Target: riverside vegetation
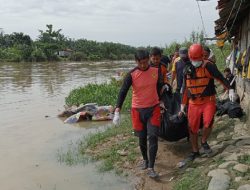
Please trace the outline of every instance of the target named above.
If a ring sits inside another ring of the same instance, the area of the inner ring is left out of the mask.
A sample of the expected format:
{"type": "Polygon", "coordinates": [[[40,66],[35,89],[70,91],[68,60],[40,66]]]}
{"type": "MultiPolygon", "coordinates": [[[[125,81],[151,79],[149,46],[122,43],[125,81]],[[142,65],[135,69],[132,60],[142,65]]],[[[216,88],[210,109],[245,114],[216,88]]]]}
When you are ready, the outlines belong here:
{"type": "MultiPolygon", "coordinates": [[[[97,84],[89,84],[83,87],[78,88],[73,90],[69,93],[69,96],[65,99],[67,106],[77,105],[84,104],[92,102],[96,103],[99,105],[113,105],[113,107],[116,103],[117,98],[122,82],[122,80],[116,80],[113,77],[109,83],[97,84]]],[[[130,90],[124,103],[123,110],[129,110],[131,105],[131,100],[132,94],[130,90]]]]}
{"type": "Polygon", "coordinates": [[[128,60],[133,59],[133,54],[136,48],[126,45],[117,43],[107,42],[99,42],[83,39],[79,39],[77,40],[67,37],[63,34],[61,29],[55,30],[51,24],[48,24],[46,30],[39,30],[39,34],[36,40],[32,40],[30,36],[21,32],[19,33],[15,32],[11,34],[4,34],[3,31],[0,34],[0,62],[34,62],[57,61],[89,61],[112,60],[128,60]],[[63,56],[58,56],[60,51],[66,51],[70,54],[63,56]]]}
{"type": "MultiPolygon", "coordinates": [[[[118,43],[106,42],[98,42],[82,38],[76,40],[66,36],[62,33],[62,29],[55,30],[52,24],[46,25],[46,30],[39,30],[39,34],[36,40],[32,40],[30,36],[21,32],[15,32],[11,34],[4,34],[3,30],[0,33],[0,62],[35,62],[58,61],[90,61],[113,60],[130,60],[134,59],[134,53],[136,48],[131,46],[118,43]],[[59,56],[59,51],[64,51],[67,53],[63,56],[59,56]]],[[[165,47],[163,53],[167,55],[171,55],[174,51],[177,46],[184,46],[188,47],[194,42],[199,42],[204,44],[204,36],[203,32],[192,32],[189,39],[187,39],[182,43],[173,42],[165,47]]],[[[221,54],[219,49],[214,45],[210,45],[211,48],[220,60],[224,59],[223,55],[221,54]]],[[[227,43],[224,48],[225,52],[224,54],[228,55],[228,50],[229,52],[230,48],[227,43]]],[[[152,47],[148,46],[147,48],[149,51],[152,47]]],[[[223,61],[218,63],[225,63],[223,61]]]]}

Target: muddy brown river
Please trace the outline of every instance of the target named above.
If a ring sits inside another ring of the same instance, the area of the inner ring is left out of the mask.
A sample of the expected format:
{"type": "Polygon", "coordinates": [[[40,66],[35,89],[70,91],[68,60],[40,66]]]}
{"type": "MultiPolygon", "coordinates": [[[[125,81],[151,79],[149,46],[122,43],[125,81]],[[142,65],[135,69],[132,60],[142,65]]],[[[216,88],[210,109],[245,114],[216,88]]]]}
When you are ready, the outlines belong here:
{"type": "Polygon", "coordinates": [[[83,136],[95,130],[99,127],[110,124],[110,122],[95,123],[87,122],[83,122],[73,125],[65,124],[55,116],[63,109],[64,99],[72,89],[91,83],[99,83],[107,81],[112,76],[116,76],[118,72],[127,70],[133,66],[133,63],[124,61],[124,62],[75,63],[0,63],[0,166],[0,189],[3,190],[76,190],[126,190],[131,188],[126,179],[119,177],[112,173],[100,174],[93,163],[83,165],[67,166],[66,164],[58,162],[57,154],[59,150],[63,151],[67,149],[69,144],[73,143],[83,136]]]}

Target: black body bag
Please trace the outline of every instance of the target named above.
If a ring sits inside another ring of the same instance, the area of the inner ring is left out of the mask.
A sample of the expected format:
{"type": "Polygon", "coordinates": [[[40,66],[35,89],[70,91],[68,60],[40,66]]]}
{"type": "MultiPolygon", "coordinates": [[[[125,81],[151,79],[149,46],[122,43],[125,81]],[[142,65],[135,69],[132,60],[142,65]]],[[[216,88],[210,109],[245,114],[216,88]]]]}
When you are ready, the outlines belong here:
{"type": "Polygon", "coordinates": [[[188,126],[187,118],[183,114],[183,117],[178,117],[178,112],[180,111],[181,99],[180,95],[181,94],[177,93],[172,94],[171,92],[165,92],[164,90],[161,100],[163,102],[166,109],[161,110],[164,112],[161,115],[161,125],[159,135],[162,138],[170,142],[177,141],[186,137],[189,137],[188,126]]]}
{"type": "Polygon", "coordinates": [[[228,99],[224,101],[221,101],[217,102],[217,114],[215,115],[220,116],[221,116],[225,114],[228,114],[230,118],[239,118],[243,116],[243,111],[240,104],[237,102],[232,102],[228,99]]]}

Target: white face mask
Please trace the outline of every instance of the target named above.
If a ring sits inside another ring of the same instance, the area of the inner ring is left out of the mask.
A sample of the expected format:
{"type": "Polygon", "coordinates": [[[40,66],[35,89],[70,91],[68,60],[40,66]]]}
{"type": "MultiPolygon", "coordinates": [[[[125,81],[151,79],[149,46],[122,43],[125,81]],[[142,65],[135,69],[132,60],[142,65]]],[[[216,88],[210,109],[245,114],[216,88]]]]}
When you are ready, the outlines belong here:
{"type": "Polygon", "coordinates": [[[202,63],[202,61],[193,61],[191,62],[192,64],[195,68],[199,67],[202,63]]]}

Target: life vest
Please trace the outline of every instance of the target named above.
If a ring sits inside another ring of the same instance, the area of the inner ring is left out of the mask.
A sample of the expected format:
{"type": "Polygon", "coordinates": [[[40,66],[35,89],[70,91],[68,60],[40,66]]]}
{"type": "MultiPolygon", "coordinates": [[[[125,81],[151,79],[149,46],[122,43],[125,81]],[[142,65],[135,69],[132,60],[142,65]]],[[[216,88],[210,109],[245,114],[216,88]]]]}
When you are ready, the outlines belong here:
{"type": "Polygon", "coordinates": [[[192,99],[203,97],[211,96],[216,94],[214,83],[214,81],[210,74],[204,65],[209,64],[213,64],[211,63],[206,61],[203,65],[199,67],[194,69],[195,74],[192,75],[192,76],[188,74],[186,76],[186,85],[188,92],[188,97],[192,99]]]}

